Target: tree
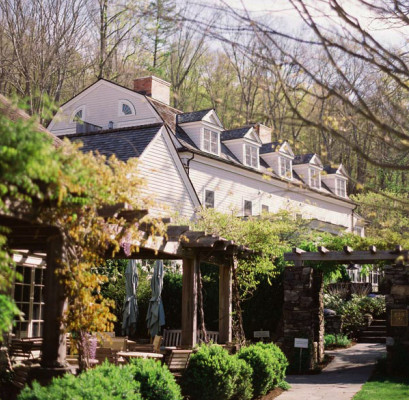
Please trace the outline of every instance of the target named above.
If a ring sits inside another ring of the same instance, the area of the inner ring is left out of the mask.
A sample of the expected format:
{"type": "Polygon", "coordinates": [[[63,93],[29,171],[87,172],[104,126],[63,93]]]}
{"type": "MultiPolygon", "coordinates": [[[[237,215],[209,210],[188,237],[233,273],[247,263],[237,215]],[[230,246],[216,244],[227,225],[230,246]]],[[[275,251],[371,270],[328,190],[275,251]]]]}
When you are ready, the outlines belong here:
{"type": "MultiPolygon", "coordinates": [[[[149,236],[163,233],[163,228],[159,220],[143,219],[137,211],[149,208],[151,201],[141,195],[142,180],[136,173],[137,159],[132,159],[125,163],[113,157],[107,159],[101,156],[83,153],[74,145],[67,141],[57,148],[53,146],[51,137],[36,129],[32,121],[18,120],[14,122],[5,117],[0,116],[0,182],[0,210],[1,214],[25,215],[29,209],[33,221],[58,227],[64,240],[64,250],[58,271],[67,299],[67,306],[64,317],[66,329],[73,333],[74,342],[77,346],[79,353],[80,368],[88,368],[88,358],[84,350],[89,332],[111,330],[115,317],[112,313],[113,302],[101,297],[101,285],[108,279],[103,275],[97,274],[95,268],[109,255],[114,256],[121,248],[128,256],[147,240],[139,229],[140,223],[144,221],[153,223],[149,236]],[[117,210],[107,216],[100,213],[107,205],[117,210]],[[135,210],[133,216],[125,220],[119,212],[135,210]]],[[[2,233],[0,240],[0,284],[10,285],[12,274],[8,264],[10,254],[6,246],[6,233],[2,233]]]]}

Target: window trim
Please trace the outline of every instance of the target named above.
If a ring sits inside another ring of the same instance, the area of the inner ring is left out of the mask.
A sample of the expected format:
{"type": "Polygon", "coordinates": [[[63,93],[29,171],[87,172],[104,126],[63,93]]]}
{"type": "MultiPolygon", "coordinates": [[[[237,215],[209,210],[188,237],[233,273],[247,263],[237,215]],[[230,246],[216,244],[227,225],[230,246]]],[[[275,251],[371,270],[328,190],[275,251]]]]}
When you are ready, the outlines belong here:
{"type": "Polygon", "coordinates": [[[127,117],[134,116],[136,115],[136,111],[134,105],[129,100],[121,99],[118,103],[118,116],[121,117],[127,117]],[[132,113],[130,114],[124,114],[122,110],[122,108],[123,104],[124,104],[130,107],[132,113]]]}
{"type": "Polygon", "coordinates": [[[338,177],[335,177],[335,194],[340,197],[345,198],[347,197],[346,180],[342,178],[338,177]],[[342,190],[340,190],[339,183],[341,183],[342,181],[342,190]]]}
{"type": "Polygon", "coordinates": [[[247,166],[258,169],[259,167],[259,152],[257,147],[247,143],[245,143],[244,146],[244,164],[247,166]],[[253,155],[250,153],[253,151],[255,152],[254,157],[255,155],[255,165],[252,164],[253,155]],[[247,162],[247,153],[248,149],[250,154],[249,155],[250,163],[247,162]]]}
{"type": "Polygon", "coordinates": [[[312,167],[307,168],[310,170],[308,171],[309,177],[309,186],[312,187],[310,188],[321,189],[321,175],[320,170],[312,167]],[[318,186],[314,186],[312,183],[314,181],[312,180],[313,176],[314,173],[318,175],[318,186]]]}
{"type": "Polygon", "coordinates": [[[86,110],[85,105],[83,105],[81,106],[76,108],[72,114],[71,118],[71,122],[74,123],[76,123],[81,122],[77,120],[76,121],[75,117],[78,112],[82,111],[82,115],[80,120],[83,121],[85,121],[86,110]]]}
{"type": "Polygon", "coordinates": [[[215,192],[214,190],[206,189],[204,191],[203,205],[205,209],[206,207],[206,209],[210,208],[214,209],[215,207],[215,200],[216,200],[215,196],[215,192]],[[206,196],[207,192],[209,192],[213,193],[213,206],[211,207],[207,207],[206,204],[206,196]]]}
{"type": "Polygon", "coordinates": [[[253,216],[253,203],[252,201],[247,199],[243,199],[243,216],[246,217],[253,216]],[[246,203],[249,203],[250,205],[250,214],[247,214],[246,211],[246,203]]]}
{"type": "Polygon", "coordinates": [[[268,213],[270,212],[270,208],[269,205],[265,204],[261,204],[261,211],[262,215],[264,213],[268,213]]]}
{"type": "Polygon", "coordinates": [[[293,179],[292,160],[291,158],[280,155],[278,159],[279,173],[280,177],[284,178],[288,180],[292,180],[293,179]],[[289,176],[287,176],[287,169],[283,175],[282,170],[282,160],[286,161],[285,162],[285,166],[287,167],[287,161],[289,164],[289,176]]]}
{"type": "Polygon", "coordinates": [[[202,146],[202,150],[208,153],[213,154],[219,155],[220,149],[220,135],[218,131],[210,129],[211,128],[204,127],[202,130],[202,141],[201,139],[202,146]],[[210,133],[215,135],[216,139],[216,152],[212,151],[212,135],[210,135],[209,142],[209,149],[205,149],[205,136],[206,132],[210,132],[210,133]]]}

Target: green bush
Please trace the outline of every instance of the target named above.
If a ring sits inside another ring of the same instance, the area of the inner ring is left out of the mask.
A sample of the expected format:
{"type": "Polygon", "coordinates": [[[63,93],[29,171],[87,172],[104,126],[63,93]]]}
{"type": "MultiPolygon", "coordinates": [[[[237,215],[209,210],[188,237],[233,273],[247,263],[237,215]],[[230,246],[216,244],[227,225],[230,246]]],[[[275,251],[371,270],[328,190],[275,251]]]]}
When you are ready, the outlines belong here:
{"type": "Polygon", "coordinates": [[[385,296],[379,296],[375,297],[364,297],[359,300],[359,305],[361,309],[364,314],[367,313],[371,314],[374,318],[381,318],[385,316],[386,314],[386,309],[385,296]]]}
{"type": "Polygon", "coordinates": [[[252,381],[254,393],[255,396],[265,395],[270,390],[276,387],[280,382],[284,380],[286,368],[288,365],[287,359],[279,348],[275,345],[271,343],[269,344],[257,343],[257,344],[243,348],[238,354],[238,358],[245,360],[253,369],[252,381]]]}
{"type": "Polygon", "coordinates": [[[339,334],[339,335],[330,334],[326,334],[324,337],[324,346],[325,348],[344,347],[348,347],[351,343],[347,336],[339,334]]]}
{"type": "Polygon", "coordinates": [[[103,365],[87,371],[76,377],[70,374],[67,374],[59,378],[54,378],[49,386],[41,386],[37,382],[33,382],[33,388],[26,387],[18,397],[18,400],[65,400],[70,399],[77,400],[121,400],[125,399],[130,400],[143,400],[140,391],[140,383],[134,380],[134,372],[132,366],[119,367],[105,362],[103,365]]]}
{"type": "Polygon", "coordinates": [[[188,366],[183,375],[182,380],[182,387],[184,394],[193,400],[247,400],[251,398],[252,394],[250,377],[252,370],[235,356],[230,356],[227,351],[220,346],[216,345],[203,345],[199,347],[197,352],[192,354],[188,366]]]}
{"type": "Polygon", "coordinates": [[[140,383],[140,392],[144,400],[182,400],[181,390],[174,377],[167,367],[156,361],[151,359],[134,359],[131,364],[131,369],[135,380],[140,383]]]}

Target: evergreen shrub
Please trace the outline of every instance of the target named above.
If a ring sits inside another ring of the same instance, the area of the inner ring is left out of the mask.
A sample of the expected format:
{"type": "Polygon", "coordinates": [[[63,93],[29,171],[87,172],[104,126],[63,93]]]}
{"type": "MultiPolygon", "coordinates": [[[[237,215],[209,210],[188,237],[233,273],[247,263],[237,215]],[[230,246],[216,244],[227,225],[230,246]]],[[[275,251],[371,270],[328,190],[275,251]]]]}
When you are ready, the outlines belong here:
{"type": "Polygon", "coordinates": [[[106,362],[100,366],[89,370],[77,376],[66,374],[61,377],[53,379],[50,385],[46,386],[42,386],[37,382],[33,382],[32,388],[26,387],[18,397],[18,400],[65,400],[69,399],[94,400],[143,400],[140,390],[140,383],[134,379],[134,367],[130,365],[120,367],[106,362]]]}
{"type": "Polygon", "coordinates": [[[244,360],[253,368],[252,380],[252,384],[255,396],[265,395],[269,391],[275,388],[278,384],[284,380],[285,376],[285,372],[288,365],[288,362],[285,356],[277,346],[271,343],[267,344],[261,343],[257,343],[257,344],[242,348],[238,354],[239,358],[244,360]]]}
{"type": "Polygon", "coordinates": [[[197,351],[191,355],[189,363],[182,377],[182,389],[184,393],[189,399],[194,400],[248,400],[252,398],[251,382],[250,378],[252,373],[251,368],[235,356],[229,355],[227,351],[220,346],[216,345],[201,345],[197,351]]]}
{"type": "Polygon", "coordinates": [[[140,392],[144,400],[182,400],[181,390],[174,377],[167,367],[152,359],[134,359],[131,363],[131,369],[135,380],[140,383],[140,392]]]}

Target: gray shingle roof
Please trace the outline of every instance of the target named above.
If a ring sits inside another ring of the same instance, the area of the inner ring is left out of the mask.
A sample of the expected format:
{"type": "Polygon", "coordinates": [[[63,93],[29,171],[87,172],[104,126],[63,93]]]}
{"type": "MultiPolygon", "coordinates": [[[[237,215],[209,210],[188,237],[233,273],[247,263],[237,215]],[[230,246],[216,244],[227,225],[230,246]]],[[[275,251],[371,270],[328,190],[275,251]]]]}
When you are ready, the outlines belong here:
{"type": "Polygon", "coordinates": [[[190,122],[201,121],[204,117],[207,114],[213,109],[211,108],[209,109],[208,109],[197,111],[180,114],[177,115],[177,122],[178,124],[190,122]]]}
{"type": "Polygon", "coordinates": [[[230,130],[226,130],[221,133],[221,139],[222,141],[226,141],[241,138],[243,138],[246,134],[251,128],[251,127],[247,126],[249,127],[243,127],[235,129],[230,130]]]}
{"type": "Polygon", "coordinates": [[[325,165],[327,166],[323,166],[325,167],[323,168],[326,173],[327,171],[327,174],[335,174],[337,172],[338,168],[333,168],[333,167],[329,165],[325,165]]]}
{"type": "Polygon", "coordinates": [[[139,157],[159,131],[163,124],[153,124],[138,127],[126,128],[94,132],[86,134],[81,134],[69,135],[68,138],[72,141],[83,143],[82,152],[97,152],[108,157],[114,154],[122,161],[126,161],[130,158],[135,157],[139,157]]]}
{"type": "Polygon", "coordinates": [[[264,154],[268,153],[275,152],[278,146],[281,146],[282,142],[272,142],[268,143],[263,143],[259,151],[260,154],[264,154]]]}
{"type": "Polygon", "coordinates": [[[293,165],[304,164],[308,164],[311,160],[314,157],[315,153],[308,153],[310,154],[296,155],[293,160],[293,165]]]}

